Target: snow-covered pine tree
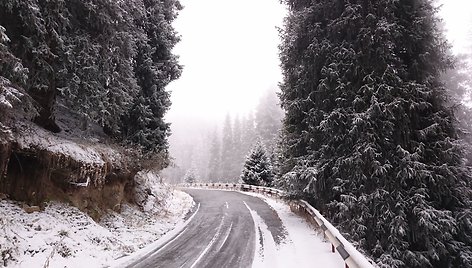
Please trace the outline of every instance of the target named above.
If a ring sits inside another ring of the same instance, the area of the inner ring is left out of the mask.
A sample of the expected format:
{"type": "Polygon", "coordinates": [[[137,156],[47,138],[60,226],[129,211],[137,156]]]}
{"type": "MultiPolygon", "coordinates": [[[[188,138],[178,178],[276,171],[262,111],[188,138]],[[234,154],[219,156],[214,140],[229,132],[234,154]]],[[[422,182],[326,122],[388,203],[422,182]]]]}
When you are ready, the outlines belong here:
{"type": "MultiPolygon", "coordinates": [[[[22,86],[35,100],[38,105],[39,116],[35,119],[38,124],[52,131],[61,131],[56,124],[53,111],[57,103],[64,104],[76,113],[101,125],[106,134],[122,143],[135,145],[145,153],[161,153],[162,157],[167,155],[169,126],[162,118],[170,105],[169,93],[165,90],[165,86],[180,75],[181,69],[177,62],[177,57],[170,52],[179,39],[171,24],[181,7],[177,0],[138,0],[130,2],[124,1],[92,0],[88,1],[64,0],[37,1],[0,0],[0,25],[6,29],[1,37],[8,36],[8,44],[2,43],[2,50],[7,49],[28,72],[27,80],[21,85],[12,77],[7,78],[17,86],[22,86]],[[62,97],[56,100],[57,93],[62,97]]],[[[6,65],[2,66],[2,75],[9,75],[6,65]]]]}
{"type": "Polygon", "coordinates": [[[282,127],[283,111],[281,108],[279,103],[280,101],[277,96],[276,92],[272,89],[266,91],[264,95],[259,99],[259,103],[256,109],[255,124],[256,122],[256,132],[258,136],[264,144],[267,150],[267,153],[271,161],[274,166],[278,166],[279,156],[278,158],[279,152],[276,152],[277,148],[278,139],[280,135],[281,125],[282,127]]]}
{"type": "Polygon", "coordinates": [[[233,172],[235,172],[235,177],[238,177],[240,173],[244,160],[244,159],[246,152],[243,151],[242,128],[242,124],[239,116],[236,116],[234,120],[233,129],[233,148],[234,152],[233,155],[233,159],[235,166],[233,172]]]}
{"type": "MultiPolygon", "coordinates": [[[[8,115],[14,108],[24,101],[26,94],[23,89],[28,76],[28,70],[21,65],[21,60],[14,56],[11,52],[8,46],[10,40],[6,33],[6,31],[4,27],[0,25],[0,142],[7,140],[5,134],[11,134],[6,122],[8,115]]],[[[26,101],[26,105],[22,105],[27,112],[31,112],[32,115],[34,110],[30,101],[26,101]]]]}
{"type": "Polygon", "coordinates": [[[197,176],[195,170],[192,168],[190,168],[186,173],[184,177],[184,182],[187,183],[196,183],[197,181],[197,176]]]}
{"type": "Polygon", "coordinates": [[[221,153],[221,174],[223,181],[231,182],[235,179],[233,171],[234,167],[233,157],[234,153],[233,131],[232,122],[231,118],[229,114],[227,114],[224,123],[222,136],[221,153]]]}
{"type": "Polygon", "coordinates": [[[337,225],[370,254],[381,267],[472,267],[471,192],[471,179],[463,165],[462,155],[453,123],[453,114],[445,105],[445,92],[439,80],[440,73],[448,64],[445,54],[447,46],[438,30],[435,9],[430,0],[303,1],[284,0],[290,10],[282,34],[281,57],[283,76],[281,100],[285,113],[283,136],[283,184],[291,191],[310,200],[332,219],[337,225]]]}
{"type": "Polygon", "coordinates": [[[28,69],[28,75],[27,80],[24,84],[24,89],[31,95],[38,105],[38,115],[35,120],[40,125],[47,129],[56,132],[60,131],[59,127],[56,125],[53,112],[57,93],[56,87],[60,87],[59,78],[64,71],[64,65],[60,62],[65,50],[63,35],[63,31],[67,23],[66,19],[65,10],[62,6],[62,1],[57,0],[47,1],[25,0],[27,1],[7,0],[0,2],[0,24],[6,29],[6,33],[10,40],[9,44],[10,50],[15,57],[19,59],[24,67],[28,69]]]}
{"type": "Polygon", "coordinates": [[[180,76],[182,67],[178,63],[176,55],[172,54],[172,49],[179,40],[179,38],[171,24],[176,17],[178,11],[182,8],[180,4],[177,0],[166,0],[162,1],[154,0],[143,0],[144,13],[142,18],[146,18],[142,23],[138,21],[138,28],[143,29],[144,35],[142,39],[137,42],[138,52],[134,72],[140,88],[139,94],[140,98],[136,98],[129,116],[126,117],[127,135],[134,142],[142,146],[146,151],[153,152],[158,152],[167,154],[168,147],[167,138],[170,133],[170,125],[164,121],[164,116],[171,104],[170,99],[170,94],[164,89],[168,84],[180,76]],[[137,126],[134,122],[140,121],[142,126],[137,126]],[[145,111],[145,113],[140,113],[140,111],[145,111]]]}
{"type": "Polygon", "coordinates": [[[10,39],[6,33],[6,29],[0,25],[0,76],[19,86],[24,87],[27,80],[28,70],[22,66],[21,60],[12,54],[8,46],[10,39]]]}
{"type": "MultiPolygon", "coordinates": [[[[138,94],[138,86],[133,70],[136,53],[135,43],[138,38],[143,36],[140,29],[133,24],[133,18],[128,14],[140,14],[131,12],[133,6],[126,3],[100,0],[94,0],[93,4],[82,1],[66,1],[64,6],[68,9],[69,21],[69,27],[76,30],[66,33],[64,39],[67,52],[62,60],[66,63],[67,71],[64,76],[60,90],[61,95],[68,105],[84,117],[101,125],[106,133],[113,137],[122,138],[122,118],[130,108],[132,99],[138,94]]],[[[136,8],[139,7],[139,2],[135,2],[136,8]]]]}
{"type": "Polygon", "coordinates": [[[282,124],[283,112],[279,105],[279,100],[276,94],[273,90],[267,90],[263,96],[259,99],[259,103],[256,109],[255,124],[256,122],[256,131],[258,136],[263,142],[270,153],[274,150],[275,145],[275,141],[277,137],[282,124]]]}
{"type": "Polygon", "coordinates": [[[253,148],[246,158],[240,178],[243,183],[247,184],[270,187],[273,183],[274,176],[271,163],[264,145],[261,141],[258,141],[253,148]]]}
{"type": "Polygon", "coordinates": [[[210,148],[209,164],[208,171],[209,169],[208,180],[211,182],[217,182],[220,180],[221,172],[221,160],[220,141],[217,133],[215,129],[213,134],[211,143],[210,148]]]}
{"type": "Polygon", "coordinates": [[[472,44],[470,48],[471,53],[462,53],[456,56],[455,57],[455,65],[443,74],[442,78],[451,98],[449,99],[450,103],[449,105],[454,108],[457,121],[457,126],[459,129],[459,137],[467,144],[466,157],[468,161],[468,165],[472,165],[472,108],[469,103],[470,103],[472,96],[472,44]]]}
{"type": "Polygon", "coordinates": [[[255,126],[255,122],[254,116],[252,112],[250,112],[243,118],[242,123],[242,151],[244,156],[248,154],[251,150],[255,143],[256,143],[257,137],[255,126]]]}

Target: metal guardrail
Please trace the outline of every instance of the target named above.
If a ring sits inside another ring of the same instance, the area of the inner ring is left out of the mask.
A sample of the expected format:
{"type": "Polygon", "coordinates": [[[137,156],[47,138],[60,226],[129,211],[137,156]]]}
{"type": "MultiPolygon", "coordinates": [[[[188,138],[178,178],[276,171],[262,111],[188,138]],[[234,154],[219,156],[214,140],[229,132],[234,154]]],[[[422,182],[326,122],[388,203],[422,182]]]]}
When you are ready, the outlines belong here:
{"type": "MultiPolygon", "coordinates": [[[[361,253],[341,235],[335,227],[321,215],[319,211],[314,208],[307,202],[303,200],[290,200],[289,203],[291,210],[303,214],[311,222],[317,225],[322,230],[325,237],[331,244],[331,250],[333,253],[337,252],[343,258],[346,268],[372,268],[376,267],[361,253]]],[[[282,198],[285,196],[285,192],[274,188],[242,184],[230,183],[185,183],[178,186],[185,187],[220,189],[248,191],[269,195],[278,198],[282,198]]]]}

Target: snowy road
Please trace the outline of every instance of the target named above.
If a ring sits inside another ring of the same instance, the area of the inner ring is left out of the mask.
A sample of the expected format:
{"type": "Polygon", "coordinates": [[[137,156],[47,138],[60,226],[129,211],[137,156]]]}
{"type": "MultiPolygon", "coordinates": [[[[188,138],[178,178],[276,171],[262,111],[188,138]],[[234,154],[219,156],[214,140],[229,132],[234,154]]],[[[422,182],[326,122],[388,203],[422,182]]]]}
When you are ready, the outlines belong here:
{"type": "Polygon", "coordinates": [[[343,263],[340,257],[329,252],[329,245],[321,241],[321,238],[300,219],[291,213],[285,205],[272,201],[268,201],[271,205],[257,197],[229,191],[185,189],[185,192],[189,193],[199,205],[197,213],[183,231],[171,241],[128,266],[140,268],[157,267],[183,267],[187,268],[200,267],[210,268],[231,267],[313,267],[313,261],[320,265],[319,267],[343,267],[343,263]]]}

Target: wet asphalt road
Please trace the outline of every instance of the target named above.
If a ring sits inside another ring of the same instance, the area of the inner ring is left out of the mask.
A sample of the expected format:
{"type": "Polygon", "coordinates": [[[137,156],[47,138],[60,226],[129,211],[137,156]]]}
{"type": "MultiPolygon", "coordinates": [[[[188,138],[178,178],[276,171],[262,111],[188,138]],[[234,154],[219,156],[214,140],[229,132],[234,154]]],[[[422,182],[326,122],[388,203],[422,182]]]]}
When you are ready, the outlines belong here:
{"type": "Polygon", "coordinates": [[[162,267],[168,268],[177,267],[190,268],[197,267],[214,268],[251,267],[255,252],[256,234],[255,225],[248,208],[255,211],[263,219],[276,243],[280,243],[285,237],[285,229],[276,212],[261,199],[235,192],[228,191],[185,189],[184,191],[191,195],[199,206],[198,211],[188,225],[181,233],[168,243],[127,267],[146,268],[162,267]]]}

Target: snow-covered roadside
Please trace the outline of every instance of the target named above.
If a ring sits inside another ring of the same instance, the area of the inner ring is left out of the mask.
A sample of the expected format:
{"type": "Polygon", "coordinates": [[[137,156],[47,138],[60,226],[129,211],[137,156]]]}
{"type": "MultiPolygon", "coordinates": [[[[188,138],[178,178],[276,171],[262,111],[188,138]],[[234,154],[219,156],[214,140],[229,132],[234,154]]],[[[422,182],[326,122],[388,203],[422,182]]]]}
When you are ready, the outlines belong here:
{"type": "Polygon", "coordinates": [[[253,268],[272,267],[270,268],[281,267],[298,267],[296,268],[313,267],[344,267],[344,262],[339,255],[331,252],[331,246],[329,242],[325,241],[322,234],[316,231],[303,219],[291,212],[290,207],[284,203],[255,193],[242,192],[242,193],[258,197],[263,200],[276,211],[287,231],[287,238],[281,245],[277,245],[275,250],[268,241],[272,241],[273,239],[261,217],[257,215],[257,211],[253,211],[249,208],[257,229],[259,229],[258,234],[264,243],[264,248],[259,250],[257,245],[255,250],[263,252],[257,252],[253,264],[253,268]]]}
{"type": "Polygon", "coordinates": [[[112,212],[99,223],[94,222],[88,215],[69,205],[55,202],[50,202],[43,211],[27,214],[18,202],[0,200],[0,267],[85,267],[107,267],[121,257],[132,253],[158,239],[184,221],[184,217],[193,205],[193,199],[187,194],[180,191],[173,191],[162,206],[157,213],[146,213],[134,206],[124,205],[121,213],[112,212]]]}
{"type": "Polygon", "coordinates": [[[200,203],[192,213],[192,214],[188,219],[184,221],[180,221],[175,225],[173,229],[162,236],[157,240],[149,244],[135,252],[127,256],[118,259],[111,264],[110,267],[126,267],[131,265],[135,261],[145,257],[148,254],[152,254],[157,249],[159,250],[163,248],[169,243],[178,238],[186,228],[188,224],[198,212],[200,207],[200,203]]]}

